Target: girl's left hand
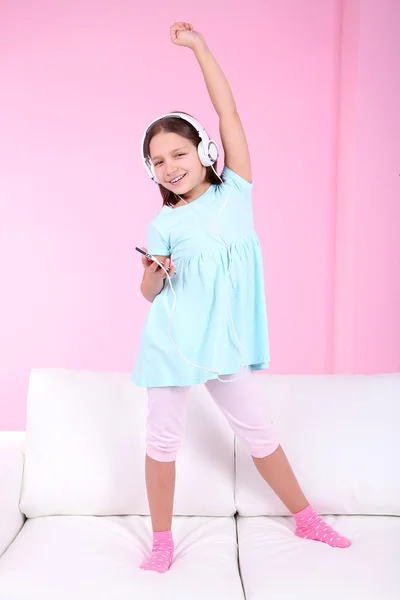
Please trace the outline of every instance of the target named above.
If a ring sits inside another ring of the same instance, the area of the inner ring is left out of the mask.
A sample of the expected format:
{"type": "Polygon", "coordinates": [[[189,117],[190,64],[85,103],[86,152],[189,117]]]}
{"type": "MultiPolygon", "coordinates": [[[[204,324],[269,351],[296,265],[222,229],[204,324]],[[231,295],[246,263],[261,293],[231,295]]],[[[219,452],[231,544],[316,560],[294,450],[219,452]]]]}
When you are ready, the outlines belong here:
{"type": "Polygon", "coordinates": [[[171,26],[170,31],[171,40],[174,44],[188,47],[194,50],[198,46],[205,43],[204,38],[202,34],[193,30],[193,26],[189,23],[182,22],[178,22],[171,26]]]}

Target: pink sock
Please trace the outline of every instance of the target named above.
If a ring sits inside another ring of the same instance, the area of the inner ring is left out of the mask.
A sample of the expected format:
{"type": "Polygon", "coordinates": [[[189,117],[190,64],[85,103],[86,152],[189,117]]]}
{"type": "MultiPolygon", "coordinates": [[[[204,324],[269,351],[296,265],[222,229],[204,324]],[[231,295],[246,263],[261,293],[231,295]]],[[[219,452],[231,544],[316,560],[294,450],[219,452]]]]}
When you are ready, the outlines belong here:
{"type": "Polygon", "coordinates": [[[167,531],[163,532],[153,532],[153,545],[151,555],[140,567],[143,570],[148,570],[155,571],[159,573],[164,573],[169,569],[173,559],[174,545],[171,531],[167,531]]]}
{"type": "Polygon", "coordinates": [[[351,546],[351,541],[340,535],[317,514],[310,505],[300,512],[293,514],[296,524],[296,529],[295,533],[298,537],[325,542],[332,547],[345,548],[351,546]]]}

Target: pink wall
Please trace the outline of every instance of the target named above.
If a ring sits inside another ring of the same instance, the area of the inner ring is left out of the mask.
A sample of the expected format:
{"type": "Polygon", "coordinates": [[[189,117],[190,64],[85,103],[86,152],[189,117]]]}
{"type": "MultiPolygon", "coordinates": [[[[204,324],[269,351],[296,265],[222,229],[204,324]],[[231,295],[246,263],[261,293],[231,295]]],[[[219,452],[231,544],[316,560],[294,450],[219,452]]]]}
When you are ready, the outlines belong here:
{"type": "Polygon", "coordinates": [[[139,154],[140,137],[148,121],[165,111],[179,109],[194,113],[217,139],[217,121],[192,53],[169,43],[169,25],[176,20],[189,20],[205,34],[231,83],[251,146],[255,181],[254,206],[257,229],[264,249],[266,286],[272,353],[271,372],[376,372],[400,370],[400,298],[399,125],[400,87],[395,58],[400,49],[395,24],[399,22],[399,2],[386,0],[247,1],[244,15],[242,2],[143,2],[136,10],[130,2],[97,3],[87,0],[28,4],[17,0],[0,10],[0,75],[3,87],[0,97],[0,324],[0,429],[24,429],[29,370],[35,367],[130,371],[148,305],[139,292],[142,268],[133,246],[144,244],[147,223],[160,207],[160,197],[142,169],[139,154]]]}
{"type": "Polygon", "coordinates": [[[398,64],[400,53],[400,3],[396,0],[346,0],[343,14],[339,134],[336,245],[335,292],[334,315],[334,370],[348,372],[400,371],[400,109],[400,78],[398,64]]]}

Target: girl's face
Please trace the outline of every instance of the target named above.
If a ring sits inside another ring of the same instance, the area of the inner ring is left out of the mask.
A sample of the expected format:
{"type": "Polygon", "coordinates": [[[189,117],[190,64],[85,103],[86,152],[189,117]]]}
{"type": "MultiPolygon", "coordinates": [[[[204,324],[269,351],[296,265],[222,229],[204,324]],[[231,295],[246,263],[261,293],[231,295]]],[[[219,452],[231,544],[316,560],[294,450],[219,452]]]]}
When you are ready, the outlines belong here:
{"type": "Polygon", "coordinates": [[[197,147],[189,140],[175,133],[160,132],[151,139],[149,147],[150,151],[150,157],[153,164],[156,176],[160,183],[167,189],[179,195],[185,194],[195,187],[203,183],[206,175],[206,169],[201,163],[198,156],[197,147]]]}

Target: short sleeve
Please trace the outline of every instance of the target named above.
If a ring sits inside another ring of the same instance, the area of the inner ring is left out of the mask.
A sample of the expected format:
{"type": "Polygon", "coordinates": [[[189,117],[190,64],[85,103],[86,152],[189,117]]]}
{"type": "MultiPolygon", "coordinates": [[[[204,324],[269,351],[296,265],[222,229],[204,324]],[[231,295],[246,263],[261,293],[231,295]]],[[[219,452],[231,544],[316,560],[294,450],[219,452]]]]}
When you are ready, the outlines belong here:
{"type": "Polygon", "coordinates": [[[169,242],[166,238],[160,231],[157,227],[153,220],[148,227],[146,239],[146,245],[148,252],[154,255],[167,256],[171,255],[171,251],[169,242]]]}
{"type": "Polygon", "coordinates": [[[253,183],[250,183],[244,179],[239,175],[226,166],[225,165],[222,174],[222,178],[225,184],[228,186],[234,187],[237,191],[244,195],[244,196],[251,197],[252,187],[253,189],[253,183]]]}

